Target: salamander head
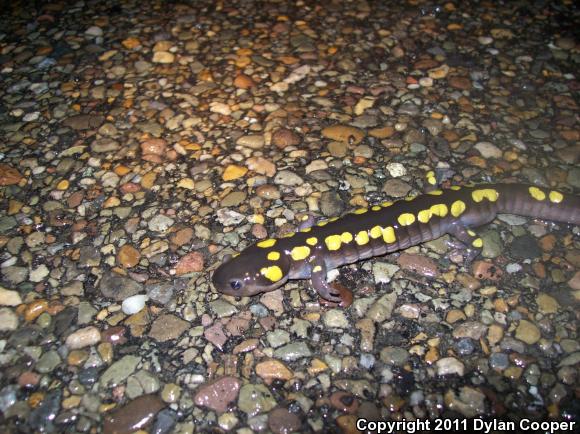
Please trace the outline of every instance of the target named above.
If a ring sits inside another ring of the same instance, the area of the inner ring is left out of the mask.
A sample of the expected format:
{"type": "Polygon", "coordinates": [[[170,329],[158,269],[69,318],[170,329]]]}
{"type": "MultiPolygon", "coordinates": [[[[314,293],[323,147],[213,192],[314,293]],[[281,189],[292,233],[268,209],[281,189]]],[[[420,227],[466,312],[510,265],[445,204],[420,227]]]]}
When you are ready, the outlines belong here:
{"type": "Polygon", "coordinates": [[[212,282],[215,288],[220,292],[228,295],[237,296],[251,296],[259,293],[272,291],[280,287],[287,281],[290,267],[290,259],[285,255],[278,255],[277,260],[268,260],[266,254],[263,249],[252,246],[237,256],[233,257],[226,255],[223,262],[214,272],[212,278],[212,282]]]}

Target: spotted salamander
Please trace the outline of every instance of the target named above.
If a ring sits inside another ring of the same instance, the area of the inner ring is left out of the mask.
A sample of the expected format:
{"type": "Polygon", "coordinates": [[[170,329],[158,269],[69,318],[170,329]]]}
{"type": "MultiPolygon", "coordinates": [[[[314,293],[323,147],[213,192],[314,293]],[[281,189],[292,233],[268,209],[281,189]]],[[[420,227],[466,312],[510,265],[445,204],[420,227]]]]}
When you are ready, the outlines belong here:
{"type": "Polygon", "coordinates": [[[580,225],[580,196],[565,194],[558,191],[533,186],[516,184],[492,184],[472,187],[453,187],[394,202],[386,202],[367,208],[358,209],[340,218],[335,218],[304,226],[297,232],[278,238],[265,239],[254,244],[233,257],[224,257],[224,261],[215,271],[212,278],[215,288],[222,293],[235,296],[249,296],[279,288],[289,279],[310,279],[313,287],[323,299],[333,302],[341,302],[340,293],[325,279],[329,270],[370,257],[382,255],[435,239],[445,234],[453,235],[467,249],[469,261],[478,255],[483,245],[482,239],[471,229],[492,221],[498,213],[509,213],[580,225]]]}

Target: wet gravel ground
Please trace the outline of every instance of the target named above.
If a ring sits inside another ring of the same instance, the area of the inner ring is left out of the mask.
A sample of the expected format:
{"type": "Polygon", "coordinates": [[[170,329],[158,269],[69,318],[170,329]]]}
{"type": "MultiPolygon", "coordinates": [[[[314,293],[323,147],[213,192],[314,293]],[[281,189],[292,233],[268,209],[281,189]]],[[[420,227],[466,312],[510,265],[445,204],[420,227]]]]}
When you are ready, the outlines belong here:
{"type": "Polygon", "coordinates": [[[579,53],[579,11],[572,1],[500,2],[233,1],[145,2],[131,1],[13,2],[0,11],[0,431],[88,433],[297,432],[356,433],[356,419],[389,420],[469,417],[578,421],[580,416],[579,342],[580,246],[579,227],[505,215],[483,228],[484,254],[469,267],[448,245],[448,237],[340,269],[339,282],[355,290],[355,301],[348,309],[324,307],[302,281],[289,282],[284,289],[241,301],[212,292],[209,276],[222,257],[260,239],[292,231],[305,213],[331,218],[351,209],[426,191],[425,173],[434,169],[445,185],[473,182],[526,182],[576,193],[580,191],[579,53]]]}

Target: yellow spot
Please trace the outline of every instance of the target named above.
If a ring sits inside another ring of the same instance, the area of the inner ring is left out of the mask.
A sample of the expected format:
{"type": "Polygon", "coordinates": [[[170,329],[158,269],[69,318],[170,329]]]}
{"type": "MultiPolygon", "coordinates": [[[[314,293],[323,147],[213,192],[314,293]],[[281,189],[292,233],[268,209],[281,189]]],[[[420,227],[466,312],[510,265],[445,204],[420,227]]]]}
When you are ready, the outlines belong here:
{"type": "Polygon", "coordinates": [[[321,222],[317,223],[317,226],[321,227],[327,225],[329,223],[328,220],[323,220],[325,221],[319,221],[321,222]]]}
{"type": "Polygon", "coordinates": [[[450,189],[456,191],[460,190],[462,188],[459,186],[451,186],[450,189]]]}
{"type": "Polygon", "coordinates": [[[403,199],[406,201],[412,201],[418,196],[414,195],[411,195],[406,197],[403,199]]]}
{"type": "Polygon", "coordinates": [[[355,237],[355,242],[359,245],[364,245],[368,243],[369,241],[369,237],[367,232],[365,231],[359,231],[355,237]]]}
{"type": "Polygon", "coordinates": [[[476,238],[472,243],[473,246],[477,248],[481,248],[483,245],[483,240],[480,238],[476,238]]]}
{"type": "Polygon", "coordinates": [[[313,229],[310,227],[307,228],[304,228],[299,231],[303,233],[309,232],[313,229]]]}
{"type": "Polygon", "coordinates": [[[383,234],[383,239],[385,242],[390,244],[395,242],[396,240],[395,232],[393,226],[389,226],[383,229],[383,231],[382,236],[383,234]]]}
{"type": "Polygon", "coordinates": [[[441,190],[434,190],[430,192],[427,193],[430,195],[438,196],[439,195],[443,194],[443,191],[441,190]]]}
{"type": "Polygon", "coordinates": [[[296,261],[305,259],[310,253],[310,248],[306,246],[297,246],[292,249],[291,254],[292,259],[296,260],[296,261]]]}
{"type": "Polygon", "coordinates": [[[435,204],[430,207],[431,214],[442,218],[446,216],[448,212],[448,207],[444,204],[435,204]]]}
{"type": "Polygon", "coordinates": [[[338,235],[330,235],[332,236],[327,236],[325,239],[325,243],[327,246],[328,250],[333,251],[337,250],[340,248],[341,244],[341,237],[338,235]]]}
{"type": "Polygon", "coordinates": [[[273,246],[278,241],[275,239],[267,239],[263,241],[257,243],[257,246],[263,248],[268,248],[273,246]]]}
{"type": "Polygon", "coordinates": [[[267,258],[268,260],[275,261],[279,260],[280,256],[280,253],[276,251],[273,251],[268,253],[267,258]]]}
{"type": "Polygon", "coordinates": [[[322,267],[319,265],[315,265],[317,266],[313,267],[312,272],[316,273],[322,271],[322,267]]]}
{"type": "Polygon", "coordinates": [[[466,208],[466,204],[462,201],[461,200],[457,200],[452,204],[451,209],[451,213],[454,217],[458,217],[459,216],[464,212],[466,208]]]}
{"type": "Polygon", "coordinates": [[[428,173],[427,171],[426,177],[429,184],[434,185],[436,184],[436,179],[435,174],[433,171],[429,171],[428,173]]]}
{"type": "Polygon", "coordinates": [[[303,217],[302,215],[301,221],[307,221],[309,219],[309,215],[304,215],[303,217]]]}
{"type": "Polygon", "coordinates": [[[333,222],[338,220],[340,218],[338,217],[332,217],[328,219],[329,222],[333,222]]]}
{"type": "Polygon", "coordinates": [[[401,226],[408,226],[414,223],[415,221],[415,217],[413,214],[409,213],[403,213],[398,217],[398,221],[401,226]]]}
{"type": "Polygon", "coordinates": [[[476,235],[477,234],[473,231],[468,229],[467,232],[471,237],[472,235],[472,237],[476,235]]]}
{"type": "Polygon", "coordinates": [[[356,209],[353,213],[358,215],[366,213],[369,210],[366,208],[358,208],[360,209],[356,209]]]}
{"type": "Polygon", "coordinates": [[[544,192],[538,188],[531,186],[533,187],[529,187],[529,192],[530,194],[535,200],[542,201],[546,198],[546,196],[544,192]]]}
{"type": "Polygon", "coordinates": [[[283,235],[282,234],[282,238],[289,238],[294,236],[295,234],[295,232],[289,232],[287,233],[283,235]]]}
{"type": "Polygon", "coordinates": [[[499,194],[496,189],[480,189],[472,191],[472,197],[475,202],[480,202],[484,199],[486,199],[492,202],[493,202],[497,201],[499,194]]]}
{"type": "Polygon", "coordinates": [[[273,282],[276,282],[282,279],[283,275],[282,271],[279,266],[273,265],[275,266],[265,267],[260,270],[260,273],[268,279],[273,282]]]}
{"type": "Polygon", "coordinates": [[[431,211],[429,210],[423,210],[419,212],[417,216],[418,220],[422,223],[428,223],[432,215],[431,211]]]}
{"type": "Polygon", "coordinates": [[[550,191],[549,196],[550,201],[554,203],[558,203],[562,202],[563,198],[564,198],[563,194],[557,191],[550,191]]]}
{"type": "Polygon", "coordinates": [[[391,201],[386,201],[381,203],[381,207],[385,208],[388,207],[392,206],[393,204],[393,202],[391,201]]]}
{"type": "Polygon", "coordinates": [[[351,233],[347,232],[343,232],[340,237],[342,243],[348,243],[352,241],[353,240],[353,236],[351,233]]]}
{"type": "Polygon", "coordinates": [[[369,233],[371,238],[376,239],[381,237],[382,235],[382,229],[380,226],[376,226],[372,228],[369,233]]]}
{"type": "Polygon", "coordinates": [[[374,211],[379,211],[383,208],[381,206],[375,205],[374,207],[373,205],[371,209],[374,211]]]}
{"type": "Polygon", "coordinates": [[[311,237],[307,239],[306,238],[306,243],[312,246],[316,245],[318,242],[317,238],[315,237],[311,237]]]}

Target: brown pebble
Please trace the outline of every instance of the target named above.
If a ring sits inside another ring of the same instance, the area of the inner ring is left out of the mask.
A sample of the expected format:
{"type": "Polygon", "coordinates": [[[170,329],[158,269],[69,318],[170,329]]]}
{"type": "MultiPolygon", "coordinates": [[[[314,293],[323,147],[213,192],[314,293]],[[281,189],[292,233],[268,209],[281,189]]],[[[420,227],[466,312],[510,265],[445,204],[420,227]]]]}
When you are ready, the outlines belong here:
{"type": "Polygon", "coordinates": [[[48,302],[43,299],[39,300],[35,300],[27,305],[24,311],[24,317],[25,321],[30,322],[34,321],[36,319],[43,313],[48,310],[48,302]]]}
{"type": "Polygon", "coordinates": [[[332,406],[340,411],[351,414],[356,414],[359,406],[359,403],[355,396],[351,394],[344,391],[338,391],[333,393],[330,397],[330,402],[332,406]]]}
{"type": "Polygon", "coordinates": [[[78,191],[73,193],[68,197],[67,202],[68,207],[73,208],[75,208],[81,204],[83,199],[84,199],[84,191],[78,191]]]}
{"type": "Polygon", "coordinates": [[[122,345],[126,343],[127,339],[125,335],[126,333],[126,328],[122,326],[113,326],[101,332],[101,341],[110,343],[113,345],[122,345]]]}
{"type": "Polygon", "coordinates": [[[298,432],[302,425],[301,418],[297,414],[290,412],[288,409],[281,407],[273,409],[269,414],[268,419],[268,425],[271,431],[275,434],[288,434],[298,432]]]}
{"type": "Polygon", "coordinates": [[[167,405],[156,395],[143,395],[133,400],[123,407],[110,414],[104,415],[103,434],[124,434],[134,432],[150,425],[157,413],[167,405]]]}
{"type": "Polygon", "coordinates": [[[436,277],[439,273],[436,263],[432,259],[422,255],[404,253],[399,256],[397,260],[398,265],[403,269],[411,271],[425,277],[436,277]]]}
{"type": "Polygon", "coordinates": [[[275,131],[272,136],[272,143],[279,148],[282,149],[286,148],[287,146],[298,145],[301,141],[300,136],[291,130],[286,128],[282,128],[275,131]]]}
{"type": "Polygon", "coordinates": [[[241,382],[238,378],[230,376],[225,376],[201,385],[197,390],[194,396],[194,401],[196,405],[203,406],[220,413],[227,411],[230,403],[231,403],[237,399],[241,385],[241,382]]]}
{"type": "Polygon", "coordinates": [[[0,186],[6,186],[18,184],[23,178],[18,170],[4,163],[0,163],[0,186]]]}
{"type": "Polygon", "coordinates": [[[503,274],[502,270],[492,263],[484,261],[475,261],[472,268],[474,276],[479,279],[486,279],[496,281],[500,279],[503,274]]]}
{"type": "Polygon", "coordinates": [[[187,227],[179,230],[171,235],[170,238],[171,243],[178,247],[188,244],[192,240],[194,232],[192,228],[187,227]]]}
{"type": "Polygon", "coordinates": [[[145,141],[141,143],[140,147],[142,152],[144,156],[153,155],[158,156],[162,156],[166,153],[167,143],[164,139],[153,138],[145,141]]]}
{"type": "Polygon", "coordinates": [[[234,80],[234,86],[241,89],[248,89],[255,86],[255,84],[251,77],[245,74],[241,73],[239,74],[238,74],[234,80]]]}
{"type": "Polygon", "coordinates": [[[41,378],[39,374],[31,371],[24,371],[18,378],[18,385],[23,388],[31,389],[37,386],[41,378]]]}
{"type": "Polygon", "coordinates": [[[121,266],[125,268],[131,268],[136,266],[139,262],[141,255],[139,251],[135,248],[128,244],[124,244],[119,250],[117,257],[117,263],[121,266]]]}
{"type": "Polygon", "coordinates": [[[192,272],[199,272],[203,270],[204,264],[204,259],[202,254],[198,252],[191,252],[180,259],[176,265],[175,268],[176,275],[180,276],[192,272]]]}
{"type": "Polygon", "coordinates": [[[282,362],[278,360],[274,359],[270,359],[261,362],[256,365],[255,369],[257,375],[261,378],[269,385],[273,380],[280,380],[287,381],[292,378],[294,375],[293,371],[289,368],[282,362]]]}

